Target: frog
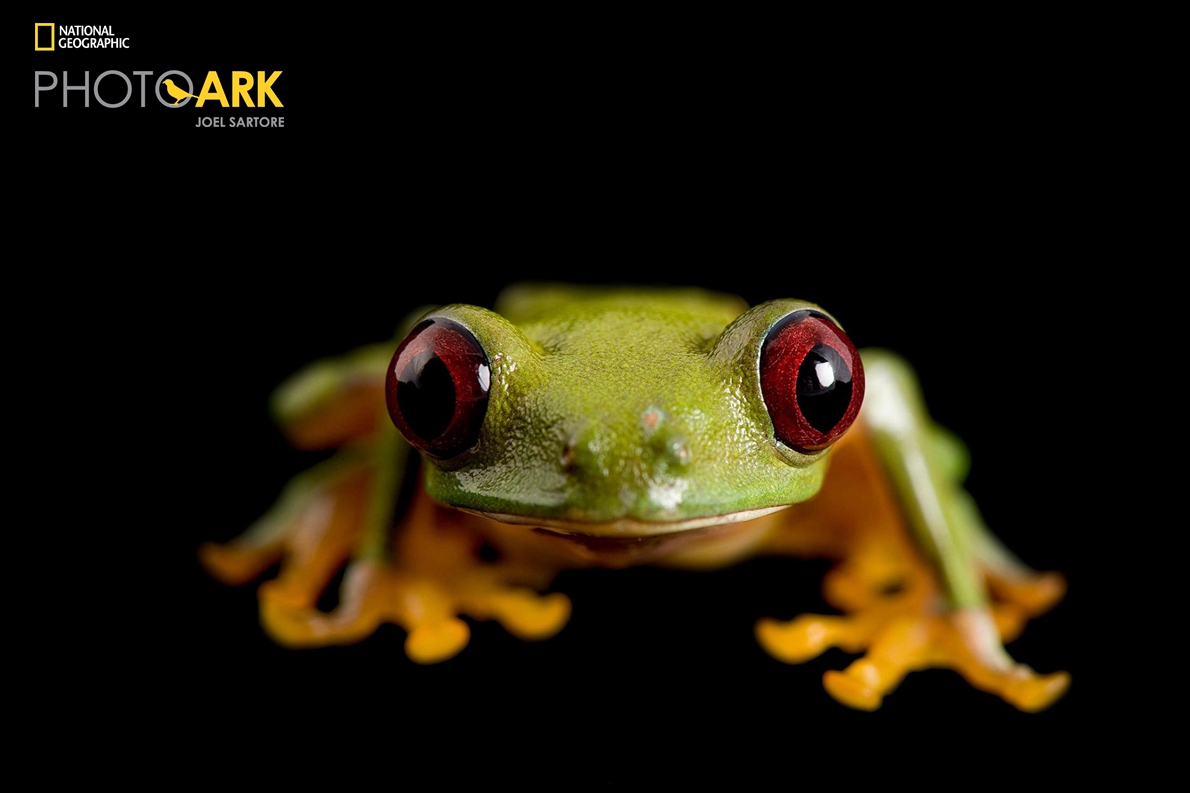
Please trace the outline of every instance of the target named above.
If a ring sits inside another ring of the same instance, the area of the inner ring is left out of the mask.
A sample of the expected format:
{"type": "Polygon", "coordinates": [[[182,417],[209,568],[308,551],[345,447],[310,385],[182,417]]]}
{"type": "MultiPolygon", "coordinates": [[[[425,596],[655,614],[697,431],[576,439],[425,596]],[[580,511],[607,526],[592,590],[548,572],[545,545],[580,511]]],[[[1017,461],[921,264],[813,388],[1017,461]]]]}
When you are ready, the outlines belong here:
{"type": "Polygon", "coordinates": [[[536,642],[556,635],[568,622],[574,604],[552,585],[564,570],[650,565],[710,572],[763,556],[829,559],[822,597],[837,613],[761,618],[753,627],[758,648],[782,663],[802,664],[833,648],[859,657],[822,675],[823,687],[838,703],[860,711],[876,711],[910,672],[943,667],[1024,712],[1041,711],[1062,698],[1072,682],[1068,672],[1038,673],[1004,649],[1032,619],[1052,609],[1066,595],[1065,577],[1029,567],[995,538],[963,484],[971,461],[963,442],[931,418],[912,367],[887,348],[856,348],[832,313],[812,302],[782,297],[751,306],[735,295],[695,288],[523,283],[504,288],[490,309],[461,303],[418,309],[390,340],[314,362],[284,381],[271,396],[270,410],[289,442],[300,449],[328,449],[330,457],[292,478],[267,512],[231,541],[202,543],[198,556],[209,573],[229,586],[258,582],[259,619],[266,633],[282,647],[310,648],[361,642],[388,623],[405,630],[404,652],[416,665],[446,662],[470,644],[472,623],[493,620],[519,639],[536,642]],[[318,605],[335,580],[341,581],[334,609],[318,605]]]}

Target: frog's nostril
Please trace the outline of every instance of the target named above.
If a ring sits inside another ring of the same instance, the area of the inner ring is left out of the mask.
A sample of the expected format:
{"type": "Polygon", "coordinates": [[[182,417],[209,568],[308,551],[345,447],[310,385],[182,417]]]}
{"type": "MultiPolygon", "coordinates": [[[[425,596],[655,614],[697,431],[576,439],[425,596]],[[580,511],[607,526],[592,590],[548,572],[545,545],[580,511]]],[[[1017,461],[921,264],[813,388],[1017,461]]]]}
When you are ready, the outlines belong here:
{"type": "Polygon", "coordinates": [[[672,417],[660,408],[650,406],[641,415],[641,424],[646,442],[653,453],[654,468],[660,473],[673,469],[684,469],[691,463],[692,455],[687,438],[672,417]]]}
{"type": "Polygon", "coordinates": [[[560,463],[563,471],[570,472],[574,470],[576,466],[576,441],[572,439],[563,448],[560,459],[560,463]]]}
{"type": "Polygon", "coordinates": [[[612,461],[609,456],[609,443],[604,433],[594,426],[588,426],[568,440],[561,452],[560,461],[563,471],[576,474],[585,479],[597,479],[609,477],[612,461]]]}
{"type": "Polygon", "coordinates": [[[670,438],[664,449],[664,454],[667,462],[671,465],[683,468],[687,467],[691,461],[692,455],[688,445],[684,439],[680,438],[670,438]]]}

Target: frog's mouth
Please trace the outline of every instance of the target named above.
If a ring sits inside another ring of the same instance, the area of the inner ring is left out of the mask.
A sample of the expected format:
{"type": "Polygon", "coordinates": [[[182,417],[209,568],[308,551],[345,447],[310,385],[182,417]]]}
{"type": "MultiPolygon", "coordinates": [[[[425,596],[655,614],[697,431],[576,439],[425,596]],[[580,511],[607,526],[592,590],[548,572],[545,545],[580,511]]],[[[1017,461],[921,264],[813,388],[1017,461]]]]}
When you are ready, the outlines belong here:
{"type": "Polygon", "coordinates": [[[610,521],[586,521],[571,519],[534,517],[469,509],[465,510],[489,520],[492,527],[510,524],[531,527],[532,534],[550,542],[550,547],[584,563],[608,567],[621,567],[692,555],[695,564],[717,566],[731,559],[743,558],[763,540],[774,523],[763,518],[787,507],[777,506],[730,513],[668,521],[648,521],[631,518],[622,518],[610,521]]]}
{"type": "Polygon", "coordinates": [[[609,521],[602,521],[536,516],[528,516],[463,508],[462,510],[499,522],[517,525],[526,525],[556,533],[585,537],[633,540],[749,521],[785,509],[788,505],[779,505],[716,515],[702,516],[677,520],[645,520],[633,518],[620,518],[609,521]]]}

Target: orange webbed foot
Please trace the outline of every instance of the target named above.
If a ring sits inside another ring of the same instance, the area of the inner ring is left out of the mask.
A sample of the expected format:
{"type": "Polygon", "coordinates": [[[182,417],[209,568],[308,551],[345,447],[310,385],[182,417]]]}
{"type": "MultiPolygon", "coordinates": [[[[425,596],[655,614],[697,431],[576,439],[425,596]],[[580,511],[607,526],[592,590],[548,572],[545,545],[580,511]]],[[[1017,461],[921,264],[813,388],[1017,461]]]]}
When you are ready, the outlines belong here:
{"type": "Polygon", "coordinates": [[[1064,694],[1071,682],[1066,672],[1041,675],[1009,658],[1001,644],[1019,633],[1027,619],[1023,609],[1015,604],[998,604],[990,609],[971,609],[951,612],[937,608],[929,601],[902,593],[884,598],[882,602],[847,616],[804,615],[787,622],[767,619],[758,622],[755,635],[764,650],[785,663],[802,663],[832,647],[865,654],[843,670],[825,672],[823,685],[833,698],[852,708],[871,711],[880,707],[885,696],[893,691],[908,673],[931,668],[952,668],[976,687],[997,695],[1022,711],[1046,709],[1064,694]]]}

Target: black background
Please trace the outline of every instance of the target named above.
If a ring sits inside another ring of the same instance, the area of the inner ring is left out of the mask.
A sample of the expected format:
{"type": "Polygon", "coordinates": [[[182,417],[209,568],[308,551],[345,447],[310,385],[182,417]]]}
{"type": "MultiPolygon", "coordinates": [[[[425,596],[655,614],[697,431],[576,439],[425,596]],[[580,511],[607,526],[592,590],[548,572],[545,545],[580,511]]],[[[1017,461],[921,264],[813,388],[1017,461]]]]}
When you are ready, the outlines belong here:
{"type": "Polygon", "coordinates": [[[22,177],[23,233],[36,242],[9,295],[30,316],[14,360],[38,387],[26,396],[38,470],[53,470],[51,500],[69,507],[68,532],[33,537],[34,548],[72,569],[42,619],[46,667],[65,666],[73,693],[61,712],[100,719],[120,712],[183,753],[238,754],[243,733],[314,747],[363,733],[401,758],[441,745],[465,759],[496,743],[507,751],[478,769],[494,778],[534,777],[543,758],[566,758],[580,778],[617,783],[629,772],[780,767],[836,747],[864,753],[890,744],[921,756],[925,740],[999,754],[1007,772],[1058,773],[1071,758],[1052,738],[1087,729],[1102,706],[1079,633],[1094,580],[1079,551],[1090,525],[1091,492],[1111,486],[1105,462],[1072,446],[1094,404],[1081,275],[1100,230],[1079,209],[1096,176],[1087,171],[1068,65],[1037,35],[938,37],[856,20],[375,17],[237,19],[214,12],[133,18],[47,7],[8,29],[11,50],[27,49],[33,22],[108,24],[131,39],[129,51],[29,52],[36,71],[184,70],[199,86],[208,72],[283,70],[274,87],[284,109],[148,108],[60,105],[61,87],[17,115],[32,176],[22,177]],[[783,296],[814,300],[838,317],[859,346],[890,346],[915,364],[934,416],[969,442],[974,462],[969,484],[993,530],[1031,565],[1066,573],[1071,594],[1008,649],[1040,671],[1071,670],[1075,686],[1045,714],[1025,715],[942,670],[911,675],[876,714],[855,713],[829,700],[819,679],[851,659],[835,651],[800,667],[769,659],[751,637],[756,618],[821,611],[821,563],[763,559],[709,575],[647,569],[567,572],[556,583],[575,602],[573,619],[554,640],[525,645],[491,624],[474,624],[472,643],[453,661],[421,668],[403,658],[401,630],[389,625],[359,646],[293,653],[273,646],[258,629],[253,588],[227,589],[206,578],[194,560],[199,542],[230,539],[264,511],[287,479],[320,457],[288,450],[265,412],[269,390],[308,360],[388,337],[412,307],[449,301],[489,304],[502,284],[524,279],[705,285],[759,301],[783,296]],[[285,116],[284,129],[194,129],[199,114],[285,116]]]}

